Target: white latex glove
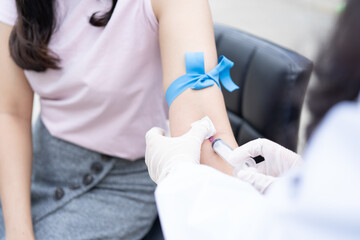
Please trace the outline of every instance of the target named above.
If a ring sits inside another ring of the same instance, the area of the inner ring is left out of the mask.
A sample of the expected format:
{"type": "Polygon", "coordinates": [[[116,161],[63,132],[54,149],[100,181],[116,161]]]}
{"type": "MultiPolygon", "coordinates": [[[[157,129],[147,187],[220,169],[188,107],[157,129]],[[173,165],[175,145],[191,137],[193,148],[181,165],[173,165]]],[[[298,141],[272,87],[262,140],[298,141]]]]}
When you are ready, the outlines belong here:
{"type": "Polygon", "coordinates": [[[204,140],[214,135],[216,132],[215,128],[209,117],[205,117],[202,119],[191,124],[191,128],[188,132],[181,136],[172,138],[164,136],[165,132],[163,129],[155,127],[148,131],[146,135],[146,147],[145,160],[151,179],[158,184],[167,176],[167,174],[177,166],[189,164],[191,165],[200,163],[200,156],[201,146],[204,140]]]}
{"type": "Polygon", "coordinates": [[[235,177],[248,182],[251,184],[262,193],[275,181],[277,177],[281,175],[290,169],[301,164],[302,162],[301,156],[287,149],[276,143],[269,140],[260,138],[249,142],[241,146],[234,150],[230,158],[230,162],[234,167],[239,166],[247,159],[256,157],[260,155],[265,159],[262,163],[256,164],[254,168],[251,167],[239,170],[234,172],[235,177]]]}
{"type": "Polygon", "coordinates": [[[249,168],[240,170],[236,172],[234,172],[235,177],[252,185],[261,193],[265,193],[265,192],[272,183],[276,181],[275,177],[256,172],[256,168],[251,167],[249,168]]]}
{"type": "Polygon", "coordinates": [[[260,138],[249,142],[235,149],[231,155],[230,160],[232,165],[237,166],[245,160],[251,158],[262,156],[265,160],[255,166],[257,172],[275,177],[277,177],[293,167],[298,165],[302,163],[301,156],[286,148],[276,143],[264,138],[260,138]]]}

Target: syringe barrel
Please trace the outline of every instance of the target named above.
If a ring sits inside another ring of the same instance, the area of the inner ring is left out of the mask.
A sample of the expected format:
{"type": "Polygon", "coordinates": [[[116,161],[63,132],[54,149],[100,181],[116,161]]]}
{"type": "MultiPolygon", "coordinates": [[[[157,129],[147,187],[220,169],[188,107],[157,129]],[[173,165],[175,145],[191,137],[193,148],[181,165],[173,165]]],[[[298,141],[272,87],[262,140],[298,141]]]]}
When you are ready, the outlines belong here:
{"type": "Polygon", "coordinates": [[[233,150],[233,149],[222,140],[221,139],[217,139],[213,141],[212,146],[213,149],[221,158],[229,163],[230,163],[230,157],[233,150]]]}
{"type": "Polygon", "coordinates": [[[212,147],[213,149],[220,157],[231,165],[238,170],[250,167],[255,167],[256,163],[254,160],[254,159],[251,158],[244,160],[239,166],[239,162],[236,167],[234,164],[231,160],[231,156],[233,149],[222,140],[220,139],[215,139],[212,143],[212,147]]]}

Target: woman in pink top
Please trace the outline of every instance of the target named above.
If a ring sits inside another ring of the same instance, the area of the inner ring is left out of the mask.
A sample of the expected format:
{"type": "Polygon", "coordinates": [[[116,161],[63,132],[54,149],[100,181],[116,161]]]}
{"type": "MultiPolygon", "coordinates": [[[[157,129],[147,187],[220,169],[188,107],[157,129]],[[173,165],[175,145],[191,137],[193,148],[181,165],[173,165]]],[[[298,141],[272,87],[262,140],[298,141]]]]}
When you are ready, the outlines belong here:
{"type": "MultiPolygon", "coordinates": [[[[186,73],[184,52],[204,52],[206,73],[217,65],[217,58],[210,10],[207,0],[126,0],[122,1],[98,0],[27,0],[1,0],[0,5],[0,185],[1,206],[0,236],[9,239],[114,239],[140,239],[147,233],[157,215],[153,194],[155,186],[149,178],[143,158],[145,150],[145,132],[154,126],[164,127],[166,119],[169,114],[171,136],[179,136],[188,130],[191,123],[207,115],[211,118],[218,132],[216,136],[237,147],[228,121],[221,91],[216,85],[199,91],[188,89],[175,99],[170,108],[165,107],[164,92],[173,81],[186,73]],[[31,133],[32,104],[34,92],[40,96],[41,114],[31,133]]],[[[226,173],[231,173],[231,168],[213,153],[209,143],[204,143],[202,150],[203,163],[208,164],[226,173]]]]}

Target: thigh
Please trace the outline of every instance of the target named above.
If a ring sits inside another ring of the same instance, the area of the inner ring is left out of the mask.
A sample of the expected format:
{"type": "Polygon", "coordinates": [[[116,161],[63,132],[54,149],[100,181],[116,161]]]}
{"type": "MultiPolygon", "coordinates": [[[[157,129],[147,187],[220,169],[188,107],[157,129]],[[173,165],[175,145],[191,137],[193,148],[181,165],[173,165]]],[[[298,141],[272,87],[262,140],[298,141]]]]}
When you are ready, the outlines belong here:
{"type": "Polygon", "coordinates": [[[35,232],[37,239],[137,239],[141,239],[149,230],[157,214],[153,193],[154,189],[154,185],[146,180],[148,177],[146,172],[141,173],[139,172],[130,177],[111,174],[91,190],[73,199],[68,203],[34,224],[35,232]],[[138,177],[137,181],[130,181],[136,176],[138,177]],[[119,183],[114,185],[115,182],[119,183]]]}
{"type": "Polygon", "coordinates": [[[123,159],[106,156],[88,150],[56,138],[52,137],[40,120],[35,127],[34,141],[34,154],[32,184],[32,211],[35,235],[37,240],[94,239],[141,239],[151,227],[153,221],[157,215],[154,196],[155,185],[151,180],[148,174],[144,159],[138,160],[133,162],[123,159]]]}

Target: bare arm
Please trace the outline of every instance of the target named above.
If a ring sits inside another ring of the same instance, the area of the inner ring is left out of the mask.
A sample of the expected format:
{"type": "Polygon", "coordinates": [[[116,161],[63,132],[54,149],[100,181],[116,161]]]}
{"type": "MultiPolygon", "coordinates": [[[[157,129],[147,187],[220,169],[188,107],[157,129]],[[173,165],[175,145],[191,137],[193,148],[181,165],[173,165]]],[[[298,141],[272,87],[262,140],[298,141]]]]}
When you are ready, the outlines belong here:
{"type": "MultiPolygon", "coordinates": [[[[186,73],[185,64],[185,52],[204,52],[205,58],[205,68],[206,73],[217,65],[217,55],[213,29],[213,25],[209,5],[207,0],[152,0],[155,14],[159,22],[159,30],[162,61],[163,66],[164,92],[174,80],[186,73]]],[[[220,89],[215,85],[206,89],[198,90],[188,89],[175,99],[170,108],[169,116],[171,132],[172,136],[178,136],[186,132],[190,127],[191,123],[207,115],[211,118],[217,130],[216,137],[221,138],[234,148],[237,147],[226,112],[223,96],[220,89]]],[[[202,147],[201,162],[214,167],[228,174],[232,174],[232,168],[212,151],[209,141],[205,141],[202,147]]]]}
{"type": "Polygon", "coordinates": [[[0,194],[5,224],[7,239],[29,239],[33,238],[33,233],[31,216],[30,197],[31,168],[32,160],[31,127],[31,121],[33,98],[33,92],[26,79],[22,69],[18,68],[10,57],[8,44],[11,27],[0,22],[0,134],[0,194]]]}

